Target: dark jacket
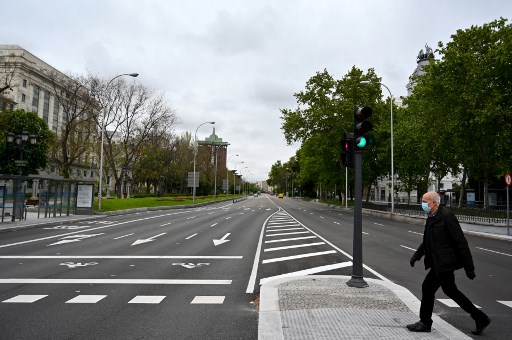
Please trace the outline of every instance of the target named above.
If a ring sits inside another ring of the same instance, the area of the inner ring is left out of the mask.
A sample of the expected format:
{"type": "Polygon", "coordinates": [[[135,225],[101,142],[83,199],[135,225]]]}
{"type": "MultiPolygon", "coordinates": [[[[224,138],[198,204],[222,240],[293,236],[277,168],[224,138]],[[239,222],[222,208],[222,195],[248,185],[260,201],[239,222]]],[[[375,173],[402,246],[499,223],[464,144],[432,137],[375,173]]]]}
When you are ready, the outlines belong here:
{"type": "Polygon", "coordinates": [[[414,259],[419,260],[425,255],[424,265],[426,269],[432,268],[437,273],[456,270],[462,268],[467,272],[474,271],[474,266],[471,253],[466,239],[456,217],[451,211],[444,207],[440,206],[434,216],[427,218],[422,243],[414,254],[414,259]]]}

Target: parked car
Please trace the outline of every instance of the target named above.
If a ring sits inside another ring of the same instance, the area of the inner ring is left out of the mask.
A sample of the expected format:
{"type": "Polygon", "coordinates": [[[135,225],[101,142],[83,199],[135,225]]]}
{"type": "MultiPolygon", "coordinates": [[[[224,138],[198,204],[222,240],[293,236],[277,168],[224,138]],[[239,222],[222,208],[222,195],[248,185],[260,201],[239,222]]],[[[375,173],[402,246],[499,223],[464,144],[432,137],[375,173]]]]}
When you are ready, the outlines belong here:
{"type": "Polygon", "coordinates": [[[284,198],[284,193],[280,193],[278,196],[278,198],[284,198]]]}

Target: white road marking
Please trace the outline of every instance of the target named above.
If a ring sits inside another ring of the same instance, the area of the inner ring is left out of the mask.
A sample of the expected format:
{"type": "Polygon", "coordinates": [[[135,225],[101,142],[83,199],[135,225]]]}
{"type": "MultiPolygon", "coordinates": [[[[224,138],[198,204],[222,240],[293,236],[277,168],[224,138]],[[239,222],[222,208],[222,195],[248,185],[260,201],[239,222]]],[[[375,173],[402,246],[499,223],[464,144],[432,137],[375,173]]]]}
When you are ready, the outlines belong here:
{"type": "Polygon", "coordinates": [[[0,284],[4,283],[9,284],[140,284],[163,285],[228,285],[232,283],[232,280],[218,280],[196,279],[197,280],[189,279],[0,279],[0,284]]]}
{"type": "Polygon", "coordinates": [[[420,233],[412,231],[407,231],[410,233],[411,233],[423,236],[423,233],[420,233]]]}
{"type": "Polygon", "coordinates": [[[4,301],[1,302],[3,303],[32,303],[39,300],[44,298],[48,296],[49,295],[19,295],[17,296],[4,301]]]}
{"type": "Polygon", "coordinates": [[[336,225],[340,225],[340,223],[335,221],[332,223],[338,224],[336,225]]]}
{"type": "Polygon", "coordinates": [[[286,239],[273,240],[265,241],[265,243],[272,243],[281,242],[294,241],[299,240],[310,239],[317,238],[317,236],[307,236],[305,237],[288,238],[286,239]]]}
{"type": "Polygon", "coordinates": [[[166,226],[172,224],[172,222],[168,222],[170,223],[166,223],[159,226],[163,227],[161,226],[166,226]]]}
{"type": "Polygon", "coordinates": [[[190,304],[223,304],[224,300],[225,300],[225,296],[195,296],[195,297],[191,302],[190,304]]]}
{"type": "Polygon", "coordinates": [[[226,220],[228,220],[232,218],[231,215],[230,217],[226,217],[226,220]]]}
{"type": "Polygon", "coordinates": [[[198,234],[196,233],[195,233],[191,235],[187,237],[186,238],[187,241],[189,239],[192,238],[198,234]]]}
{"type": "Polygon", "coordinates": [[[135,297],[127,303],[132,304],[158,304],[167,296],[147,296],[141,295],[135,297]]]}
{"type": "Polygon", "coordinates": [[[105,298],[108,295],[78,295],[72,299],[65,302],[66,303],[75,303],[80,304],[85,303],[89,303],[91,304],[96,303],[105,298]]]}
{"type": "Polygon", "coordinates": [[[300,231],[302,232],[298,232],[282,233],[266,235],[268,237],[280,236],[287,235],[301,234],[310,233],[309,231],[300,231]]]}
{"type": "Polygon", "coordinates": [[[282,257],[264,260],[263,259],[262,264],[270,263],[279,262],[304,258],[318,256],[336,253],[336,251],[334,250],[329,250],[331,251],[326,251],[320,252],[301,254],[292,256],[282,257]]]}
{"type": "Polygon", "coordinates": [[[210,226],[211,227],[213,227],[217,225],[219,223],[215,223],[210,226]]]}
{"type": "Polygon", "coordinates": [[[131,246],[132,246],[145,243],[154,241],[157,238],[166,234],[165,232],[148,238],[146,239],[139,239],[132,243],[131,246]]]}
{"type": "Polygon", "coordinates": [[[226,239],[228,238],[226,237],[229,237],[230,233],[226,233],[221,239],[213,239],[213,242],[215,246],[217,246],[224,243],[231,241],[226,239]]]}
{"type": "Polygon", "coordinates": [[[88,232],[92,231],[126,224],[136,222],[152,219],[174,215],[188,213],[191,211],[183,211],[181,212],[175,212],[167,214],[154,216],[127,221],[121,222],[114,224],[109,224],[109,225],[92,228],[88,230],[83,230],[79,231],[71,232],[64,234],[57,235],[41,238],[18,242],[10,244],[0,245],[0,248],[2,248],[35,242],[40,241],[57,238],[60,238],[67,235],[73,235],[77,233],[84,232],[88,232]]]}
{"type": "MultiPolygon", "coordinates": [[[[456,302],[451,299],[436,299],[440,302],[444,304],[449,307],[460,307],[456,302]]],[[[475,305],[475,307],[480,309],[481,307],[477,305],[475,305]]]]}
{"type": "Polygon", "coordinates": [[[130,255],[126,256],[108,255],[60,255],[38,256],[14,256],[9,255],[5,256],[0,256],[0,259],[241,259],[244,257],[242,256],[188,256],[184,255],[180,256],[166,256],[150,255],[146,256],[142,255],[138,256],[134,256],[130,255]]]}
{"type": "Polygon", "coordinates": [[[498,302],[505,305],[506,306],[511,307],[512,309],[512,301],[496,301],[498,302]]]}
{"type": "Polygon", "coordinates": [[[402,245],[399,246],[409,250],[414,251],[415,251],[417,250],[412,248],[402,245]]]}
{"type": "Polygon", "coordinates": [[[190,216],[192,217],[188,217],[187,220],[193,219],[197,217],[198,216],[190,216]]]}
{"type": "Polygon", "coordinates": [[[502,255],[508,256],[512,256],[511,254],[503,253],[487,249],[478,247],[475,247],[478,249],[490,252],[495,253],[502,255]]]}
{"type": "Polygon", "coordinates": [[[373,224],[380,226],[386,226],[384,224],[376,223],[373,224]]]}
{"type": "Polygon", "coordinates": [[[324,242],[315,242],[317,243],[302,244],[298,245],[286,246],[270,248],[265,249],[264,252],[266,252],[282,250],[290,249],[307,247],[320,245],[324,245],[326,243],[324,242]]]}
{"type": "Polygon", "coordinates": [[[274,276],[260,279],[260,285],[272,280],[280,278],[289,277],[294,277],[298,276],[309,275],[318,273],[347,267],[352,265],[351,261],[339,263],[312,268],[284,274],[274,276]]]}
{"type": "Polygon", "coordinates": [[[134,233],[130,233],[130,234],[125,235],[114,238],[114,240],[120,239],[126,237],[133,235],[134,235],[134,233]]]}
{"type": "MultiPolygon", "coordinates": [[[[278,232],[294,230],[304,230],[304,228],[303,227],[300,227],[296,228],[289,228],[279,229],[281,228],[277,229],[267,230],[267,232],[278,232]]],[[[270,235],[272,234],[268,234],[266,235],[270,235]]]]}
{"type": "Polygon", "coordinates": [[[362,232],[363,234],[368,235],[370,234],[366,232],[362,232]]]}

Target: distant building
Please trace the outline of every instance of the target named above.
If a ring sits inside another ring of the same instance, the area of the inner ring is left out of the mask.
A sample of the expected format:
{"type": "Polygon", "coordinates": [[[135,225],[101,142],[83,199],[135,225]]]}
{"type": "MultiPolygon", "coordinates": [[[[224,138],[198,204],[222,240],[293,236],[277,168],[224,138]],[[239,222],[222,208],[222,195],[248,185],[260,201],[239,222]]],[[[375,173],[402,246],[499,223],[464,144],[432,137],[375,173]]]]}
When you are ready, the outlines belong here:
{"type": "Polygon", "coordinates": [[[226,178],[227,172],[227,148],[230,144],[217,136],[215,132],[215,127],[213,127],[212,134],[203,141],[198,141],[199,147],[198,153],[199,157],[202,161],[198,163],[198,170],[199,172],[203,171],[207,177],[217,183],[217,186],[220,186],[226,178]]]}
{"type": "MultiPolygon", "coordinates": [[[[0,112],[9,109],[22,109],[28,112],[34,112],[47,123],[50,130],[58,136],[61,132],[63,117],[63,108],[59,103],[55,93],[55,87],[59,88],[58,91],[65,94],[66,84],[55,84],[56,78],[68,82],[72,81],[68,76],[18,45],[0,45],[0,89],[4,89],[0,94],[0,112]]],[[[71,170],[73,178],[95,178],[96,172],[93,154],[86,154],[71,170]]],[[[51,165],[41,173],[57,174],[58,170],[55,165],[51,165]]]]}

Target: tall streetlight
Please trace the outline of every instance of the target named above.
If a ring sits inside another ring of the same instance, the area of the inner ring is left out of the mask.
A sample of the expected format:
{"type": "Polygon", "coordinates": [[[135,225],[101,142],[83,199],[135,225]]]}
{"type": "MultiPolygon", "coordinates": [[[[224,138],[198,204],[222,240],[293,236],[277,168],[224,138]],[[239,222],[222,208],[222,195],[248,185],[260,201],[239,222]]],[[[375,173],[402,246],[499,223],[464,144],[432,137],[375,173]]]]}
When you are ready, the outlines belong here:
{"type": "MultiPolygon", "coordinates": [[[[102,117],[101,130],[101,141],[100,158],[99,181],[98,206],[98,210],[101,210],[102,200],[102,190],[103,168],[103,152],[104,154],[103,147],[104,141],[105,119],[105,111],[103,107],[102,111],[103,113],[102,117]]],[[[116,79],[122,76],[138,77],[139,73],[127,73],[125,74],[120,74],[110,79],[106,86],[106,88],[108,88],[111,82],[116,79]]]]}
{"type": "Polygon", "coordinates": [[[240,156],[237,154],[236,154],[229,156],[229,157],[226,162],[226,198],[227,198],[229,190],[229,179],[228,174],[229,176],[228,167],[228,163],[230,158],[232,157],[236,157],[240,156]]]}
{"type": "Polygon", "coordinates": [[[243,164],[246,162],[242,161],[240,162],[235,163],[235,169],[233,173],[234,183],[233,182],[233,187],[234,189],[233,188],[234,193],[233,198],[235,197],[236,193],[236,168],[238,164],[243,164]]]}
{"type": "Polygon", "coordinates": [[[390,126],[391,124],[391,197],[392,195],[391,204],[391,213],[394,214],[394,199],[395,201],[394,192],[394,145],[393,118],[393,97],[391,92],[389,88],[384,84],[380,82],[376,82],[365,80],[360,82],[360,84],[372,84],[372,83],[381,85],[385,87],[389,93],[390,97],[390,103],[391,121],[390,126]]]}
{"type": "Polygon", "coordinates": [[[196,128],[194,142],[194,158],[193,181],[193,203],[195,203],[196,189],[196,164],[197,144],[197,132],[199,128],[203,125],[208,124],[215,124],[215,122],[211,121],[213,122],[205,122],[201,124],[196,128]]]}

